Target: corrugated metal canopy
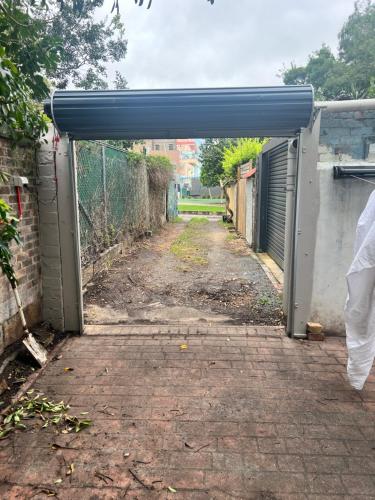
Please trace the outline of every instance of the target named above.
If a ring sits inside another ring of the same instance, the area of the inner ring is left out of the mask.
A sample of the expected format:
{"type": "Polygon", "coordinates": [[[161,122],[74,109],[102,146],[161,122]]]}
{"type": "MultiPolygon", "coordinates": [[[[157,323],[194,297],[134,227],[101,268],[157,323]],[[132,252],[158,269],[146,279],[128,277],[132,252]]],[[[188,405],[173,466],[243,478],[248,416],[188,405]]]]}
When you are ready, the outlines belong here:
{"type": "Polygon", "coordinates": [[[279,86],[274,87],[225,88],[207,89],[139,90],[82,91],[56,91],[45,104],[46,113],[53,119],[58,129],[76,139],[141,139],[229,137],[275,136],[280,137],[293,136],[301,128],[309,125],[313,109],[313,90],[311,86],[279,86]]]}

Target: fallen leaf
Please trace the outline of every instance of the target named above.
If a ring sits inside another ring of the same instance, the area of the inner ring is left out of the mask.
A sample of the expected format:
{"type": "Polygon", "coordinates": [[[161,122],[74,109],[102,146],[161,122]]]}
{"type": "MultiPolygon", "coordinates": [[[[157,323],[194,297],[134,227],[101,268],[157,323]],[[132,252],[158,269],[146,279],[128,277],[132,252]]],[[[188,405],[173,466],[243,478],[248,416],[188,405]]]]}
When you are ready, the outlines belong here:
{"type": "Polygon", "coordinates": [[[65,367],[64,370],[65,372],[74,371],[74,368],[69,367],[65,367]]]}
{"type": "Polygon", "coordinates": [[[40,490],[40,493],[43,493],[47,495],[48,496],[57,496],[57,493],[53,490],[44,488],[40,490]]]}
{"type": "Polygon", "coordinates": [[[68,471],[67,469],[66,475],[69,476],[73,474],[75,469],[74,463],[71,463],[69,466],[68,471]]]}
{"type": "Polygon", "coordinates": [[[0,394],[1,394],[7,390],[9,389],[9,387],[5,379],[0,379],[0,394]]]}
{"type": "Polygon", "coordinates": [[[170,486],[169,485],[168,490],[169,492],[173,493],[177,493],[177,490],[170,486]]]}
{"type": "Polygon", "coordinates": [[[181,350],[184,350],[188,349],[188,345],[186,344],[181,344],[180,347],[181,350]]]}
{"type": "Polygon", "coordinates": [[[54,482],[54,484],[60,484],[64,481],[60,478],[58,480],[57,478],[54,482]]]}

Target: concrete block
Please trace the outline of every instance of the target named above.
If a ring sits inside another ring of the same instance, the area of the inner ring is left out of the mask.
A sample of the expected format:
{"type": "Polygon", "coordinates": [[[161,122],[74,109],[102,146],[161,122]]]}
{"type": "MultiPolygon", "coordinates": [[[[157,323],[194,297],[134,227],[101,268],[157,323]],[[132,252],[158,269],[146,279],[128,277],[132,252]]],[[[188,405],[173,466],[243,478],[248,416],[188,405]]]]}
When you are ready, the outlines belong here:
{"type": "Polygon", "coordinates": [[[57,225],[58,223],[58,216],[56,211],[46,210],[40,208],[39,213],[39,218],[41,226],[41,230],[42,229],[42,225],[46,224],[57,225]]]}
{"type": "Polygon", "coordinates": [[[39,188],[40,190],[45,189],[50,189],[56,192],[56,187],[57,183],[55,177],[51,175],[52,176],[48,176],[40,177],[40,183],[39,188]]]}
{"type": "MultiPolygon", "coordinates": [[[[42,246],[43,250],[46,246],[50,245],[55,246],[59,246],[60,240],[59,232],[59,228],[57,224],[53,224],[45,223],[40,226],[40,235],[42,243],[42,246]]],[[[45,254],[45,252],[41,253],[45,254]]]]}
{"type": "MultiPolygon", "coordinates": [[[[42,257],[53,257],[60,258],[60,246],[56,245],[52,245],[44,244],[42,246],[42,257]]],[[[51,243],[55,242],[55,238],[51,238],[51,243]]]]}
{"type": "Polygon", "coordinates": [[[369,127],[365,126],[367,127],[357,128],[350,128],[350,135],[354,137],[358,137],[362,139],[362,140],[365,139],[365,138],[375,134],[374,129],[373,127],[369,127]]]}
{"type": "Polygon", "coordinates": [[[55,169],[53,163],[45,161],[44,162],[39,164],[38,173],[39,173],[39,177],[41,180],[45,177],[54,177],[55,175],[55,169]]]}
{"type": "Polygon", "coordinates": [[[40,188],[38,190],[38,194],[39,200],[40,200],[45,204],[49,204],[45,206],[47,206],[49,210],[56,209],[57,209],[57,201],[56,190],[52,189],[48,189],[40,188]]]}

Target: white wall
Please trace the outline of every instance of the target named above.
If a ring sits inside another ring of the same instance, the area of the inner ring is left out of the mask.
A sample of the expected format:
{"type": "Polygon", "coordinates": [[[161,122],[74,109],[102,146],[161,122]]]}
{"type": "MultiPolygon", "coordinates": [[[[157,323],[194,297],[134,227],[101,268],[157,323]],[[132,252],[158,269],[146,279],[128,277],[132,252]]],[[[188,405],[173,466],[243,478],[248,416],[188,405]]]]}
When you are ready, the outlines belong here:
{"type": "Polygon", "coordinates": [[[332,176],[333,163],[324,163],[318,162],[318,169],[320,192],[320,210],[318,219],[317,230],[311,311],[311,320],[320,322],[327,332],[341,333],[345,331],[343,312],[347,291],[345,277],[353,256],[353,246],[357,222],[370,194],[375,187],[362,181],[353,179],[342,179],[334,180],[332,176]]]}

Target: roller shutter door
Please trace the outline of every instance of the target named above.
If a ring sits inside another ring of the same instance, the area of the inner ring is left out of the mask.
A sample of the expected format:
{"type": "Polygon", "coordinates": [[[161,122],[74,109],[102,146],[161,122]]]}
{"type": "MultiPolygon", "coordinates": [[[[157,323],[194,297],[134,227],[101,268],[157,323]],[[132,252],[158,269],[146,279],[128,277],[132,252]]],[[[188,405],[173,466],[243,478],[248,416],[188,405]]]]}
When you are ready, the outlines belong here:
{"type": "Polygon", "coordinates": [[[279,266],[284,270],[284,255],[285,233],[286,205],[287,160],[288,143],[287,141],[268,152],[268,182],[267,205],[266,230],[266,250],[279,266]]]}

